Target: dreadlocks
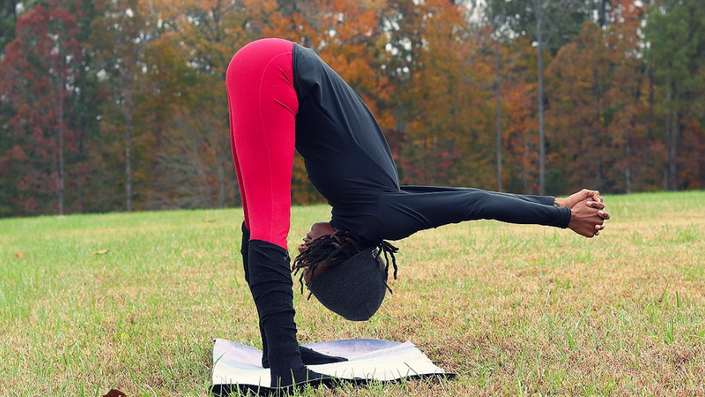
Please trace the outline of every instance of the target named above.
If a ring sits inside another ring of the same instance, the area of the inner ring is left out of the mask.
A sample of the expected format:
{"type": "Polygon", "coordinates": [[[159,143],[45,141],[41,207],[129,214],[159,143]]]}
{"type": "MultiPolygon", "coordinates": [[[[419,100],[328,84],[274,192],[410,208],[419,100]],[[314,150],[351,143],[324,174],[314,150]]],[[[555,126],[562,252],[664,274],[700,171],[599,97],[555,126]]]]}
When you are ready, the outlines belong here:
{"type": "Polygon", "coordinates": [[[378,258],[380,254],[384,252],[385,264],[385,285],[390,292],[392,292],[386,281],[389,274],[389,258],[391,257],[394,271],[393,276],[397,280],[397,265],[395,255],[398,251],[398,248],[383,240],[377,243],[371,242],[350,231],[337,231],[332,234],[319,237],[307,244],[307,248],[295,258],[292,267],[292,271],[295,275],[299,270],[303,270],[299,278],[302,294],[304,282],[308,288],[312,280],[327,269],[338,265],[351,258],[358,253],[372,246],[376,246],[378,251],[375,257],[378,258]]]}

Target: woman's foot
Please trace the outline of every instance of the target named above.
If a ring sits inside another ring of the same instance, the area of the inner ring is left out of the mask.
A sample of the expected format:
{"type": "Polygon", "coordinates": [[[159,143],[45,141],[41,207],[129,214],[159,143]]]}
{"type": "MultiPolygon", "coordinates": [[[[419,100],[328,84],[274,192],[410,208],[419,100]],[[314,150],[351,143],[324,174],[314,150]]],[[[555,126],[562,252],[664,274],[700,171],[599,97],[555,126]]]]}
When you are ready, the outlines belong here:
{"type": "MultiPolygon", "coordinates": [[[[314,365],[327,364],[331,363],[348,361],[348,359],[343,357],[334,356],[330,356],[316,351],[307,347],[299,346],[302,361],[304,365],[314,365]]],[[[268,357],[263,354],[262,363],[263,368],[270,368],[268,357]]]]}
{"type": "Polygon", "coordinates": [[[270,371],[271,377],[271,388],[278,389],[289,389],[306,385],[314,386],[324,385],[328,386],[333,384],[336,379],[328,375],[318,373],[304,367],[297,370],[292,370],[288,373],[276,374],[272,371],[270,371]]]}

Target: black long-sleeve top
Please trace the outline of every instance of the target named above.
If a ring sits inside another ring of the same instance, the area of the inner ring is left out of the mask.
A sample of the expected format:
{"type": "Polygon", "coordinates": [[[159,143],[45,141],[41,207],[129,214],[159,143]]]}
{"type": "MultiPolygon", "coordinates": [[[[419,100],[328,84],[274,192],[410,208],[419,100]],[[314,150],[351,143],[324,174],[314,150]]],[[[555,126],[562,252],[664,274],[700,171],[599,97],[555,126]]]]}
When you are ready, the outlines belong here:
{"type": "Polygon", "coordinates": [[[402,239],[418,231],[467,220],[488,219],[521,224],[535,224],[566,228],[570,221],[570,209],[554,207],[554,197],[521,195],[491,192],[478,189],[422,186],[400,186],[396,167],[388,144],[376,120],[357,93],[334,71],[320,59],[313,50],[294,45],[293,57],[295,86],[300,104],[296,120],[296,148],[304,159],[309,179],[332,207],[332,224],[336,229],[352,231],[371,241],[402,239]]]}

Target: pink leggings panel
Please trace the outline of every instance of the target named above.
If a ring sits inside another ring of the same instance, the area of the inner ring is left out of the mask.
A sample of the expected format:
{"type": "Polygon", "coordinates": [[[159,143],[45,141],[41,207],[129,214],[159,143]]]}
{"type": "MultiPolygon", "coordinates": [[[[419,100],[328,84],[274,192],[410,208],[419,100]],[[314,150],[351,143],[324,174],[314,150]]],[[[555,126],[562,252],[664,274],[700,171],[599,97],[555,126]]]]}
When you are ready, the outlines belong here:
{"type": "Polygon", "coordinates": [[[282,39],[263,39],[248,44],[236,53],[229,64],[226,76],[226,82],[229,105],[231,146],[242,199],[246,225],[251,234],[251,238],[269,242],[286,249],[290,223],[292,169],[295,147],[295,120],[298,110],[298,101],[293,78],[293,43],[282,39]]]}

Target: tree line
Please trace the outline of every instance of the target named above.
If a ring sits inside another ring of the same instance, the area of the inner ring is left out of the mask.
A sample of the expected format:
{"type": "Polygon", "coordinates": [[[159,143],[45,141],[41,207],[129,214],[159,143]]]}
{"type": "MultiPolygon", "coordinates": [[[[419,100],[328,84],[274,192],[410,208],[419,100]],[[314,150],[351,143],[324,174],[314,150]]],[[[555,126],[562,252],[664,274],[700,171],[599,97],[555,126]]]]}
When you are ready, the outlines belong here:
{"type": "MultiPolygon", "coordinates": [[[[701,189],[705,184],[705,39],[705,2],[698,0],[327,0],[7,0],[0,10],[0,217],[178,208],[220,208],[241,203],[231,155],[224,75],[232,55],[247,42],[263,37],[282,37],[315,49],[360,95],[377,118],[392,148],[402,183],[465,186],[532,194],[564,194],[586,186],[610,193],[662,190],[701,189]]],[[[322,201],[307,180],[302,160],[296,157],[292,195],[295,202],[303,204],[322,201]]]]}

